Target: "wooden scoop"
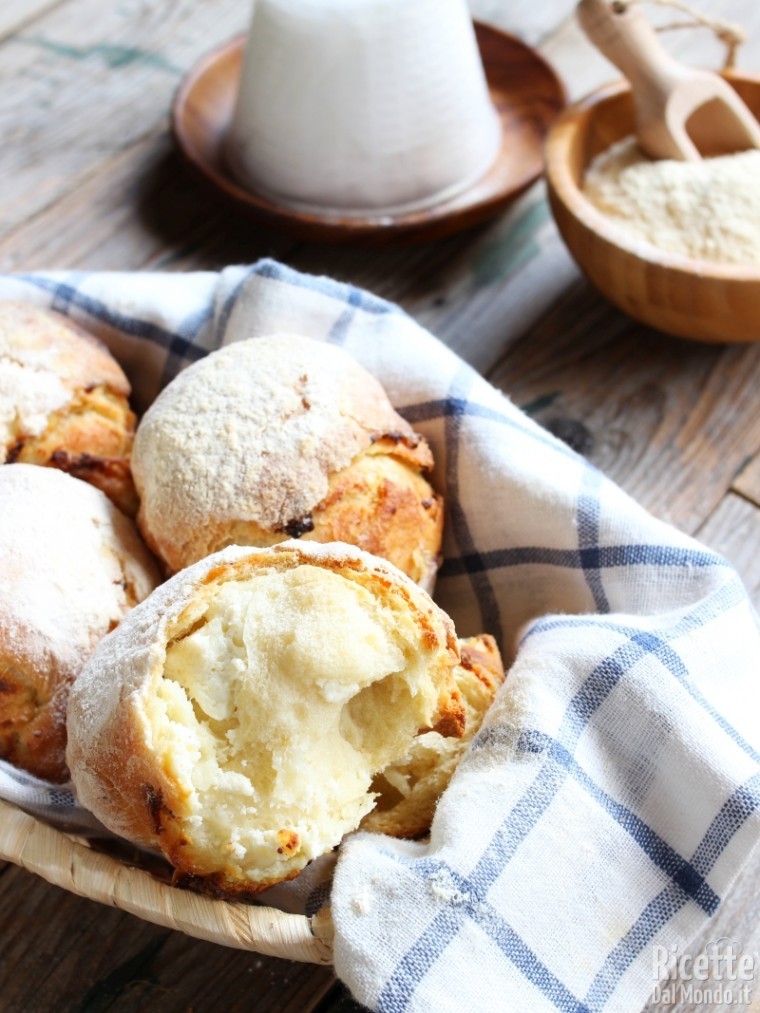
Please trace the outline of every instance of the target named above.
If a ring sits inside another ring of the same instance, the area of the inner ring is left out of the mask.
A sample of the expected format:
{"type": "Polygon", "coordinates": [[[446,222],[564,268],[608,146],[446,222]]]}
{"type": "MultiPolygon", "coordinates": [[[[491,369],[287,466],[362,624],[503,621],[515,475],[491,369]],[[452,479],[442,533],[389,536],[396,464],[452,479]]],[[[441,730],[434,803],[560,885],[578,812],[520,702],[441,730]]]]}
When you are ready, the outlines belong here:
{"type": "Polygon", "coordinates": [[[604,0],[581,0],[577,7],[578,20],[589,39],[625,76],[632,86],[638,140],[643,150],[652,158],[697,161],[704,155],[726,154],[750,148],[760,148],[760,125],[730,85],[717,74],[688,67],[678,62],[662,46],[654,30],[637,4],[616,6],[604,0]]]}

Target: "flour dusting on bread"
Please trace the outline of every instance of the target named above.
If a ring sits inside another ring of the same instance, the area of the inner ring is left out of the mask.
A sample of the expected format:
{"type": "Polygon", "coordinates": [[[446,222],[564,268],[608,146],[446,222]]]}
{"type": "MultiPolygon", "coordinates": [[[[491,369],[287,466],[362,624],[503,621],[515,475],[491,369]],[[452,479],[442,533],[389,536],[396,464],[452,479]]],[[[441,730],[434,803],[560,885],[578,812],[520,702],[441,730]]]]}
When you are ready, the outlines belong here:
{"type": "Polygon", "coordinates": [[[80,799],[108,828],[143,845],[161,849],[174,866],[179,879],[225,896],[248,895],[297,874],[310,860],[334,847],[373,806],[372,777],[404,754],[420,729],[436,727],[450,735],[463,734],[465,712],[451,673],[460,657],[452,623],[422,590],[392,566],[345,545],[318,545],[290,541],[270,549],[229,548],[179,573],[148,598],[95,652],[70,697],[68,760],[80,799]]]}
{"type": "Polygon", "coordinates": [[[149,543],[173,572],[229,544],[268,546],[289,537],[350,542],[390,560],[419,581],[434,571],[441,540],[442,504],[422,474],[433,465],[428,444],[394,410],[380,384],[340,348],[294,335],[280,335],[238,342],[221,349],[184,371],[162,392],[141,421],[135,441],[133,468],[141,502],[139,523],[149,543]]]}
{"type": "Polygon", "coordinates": [[[101,489],[126,512],[134,514],[137,507],[129,464],[135,421],[128,403],[130,386],[122,370],[103,345],[64,316],[21,303],[0,301],[0,462],[46,465],[71,473],[101,489]]]}
{"type": "Polygon", "coordinates": [[[0,467],[0,672],[0,755],[42,777],[59,782],[67,778],[63,755],[65,746],[65,705],[70,685],[99,641],[122,620],[123,616],[155,587],[160,576],[132,523],[99,490],[57,471],[18,463],[0,467]]]}

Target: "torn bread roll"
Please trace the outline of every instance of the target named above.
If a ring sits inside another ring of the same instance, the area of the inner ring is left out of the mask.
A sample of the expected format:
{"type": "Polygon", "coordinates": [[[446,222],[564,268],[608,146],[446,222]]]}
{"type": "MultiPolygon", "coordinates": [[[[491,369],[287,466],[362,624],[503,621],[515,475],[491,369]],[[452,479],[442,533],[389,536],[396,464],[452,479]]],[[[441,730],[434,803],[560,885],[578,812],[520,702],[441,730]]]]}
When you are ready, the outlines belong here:
{"type": "Polygon", "coordinates": [[[136,420],[128,405],[130,386],[119,365],[99,341],[64,316],[22,303],[0,301],[0,463],[24,463],[56,467],[99,488],[125,512],[134,515],[138,506],[130,469],[130,456],[136,420]]]}
{"type": "Polygon", "coordinates": [[[61,783],[69,778],[64,759],[66,702],[70,686],[99,641],[122,620],[125,614],[152,591],[160,579],[157,569],[133,524],[100,491],[58,471],[14,463],[0,468],[0,647],[0,756],[44,779],[61,783]]]}
{"type": "Polygon", "coordinates": [[[139,523],[148,542],[173,572],[230,544],[268,546],[292,537],[323,542],[342,541],[389,560],[429,591],[435,576],[442,537],[443,507],[425,476],[434,464],[429,446],[393,408],[379,382],[341,349],[292,334],[235,342],[186,369],[160,394],[139,424],[132,465],[141,502],[139,523]]]}
{"type": "Polygon", "coordinates": [[[414,739],[406,756],[389,766],[374,779],[372,789],[378,796],[375,808],[362,820],[361,829],[411,839],[428,834],[439,798],[448,785],[461,759],[480,728],[486,713],[505,677],[502,659],[496,641],[489,635],[484,634],[460,641],[461,660],[453,672],[465,709],[465,731],[460,738],[445,737],[433,730],[414,739]]]}
{"type": "Polygon", "coordinates": [[[444,735],[462,735],[465,712],[452,673],[460,655],[451,621],[420,588],[391,565],[348,545],[287,542],[269,549],[230,547],[175,575],[144,602],[98,648],[75,685],[69,701],[67,758],[80,801],[114,832],[148,848],[160,849],[175,868],[177,882],[227,897],[250,895],[297,874],[310,860],[332,849],[374,805],[371,782],[377,772],[405,755],[418,729],[436,727],[444,735]]]}

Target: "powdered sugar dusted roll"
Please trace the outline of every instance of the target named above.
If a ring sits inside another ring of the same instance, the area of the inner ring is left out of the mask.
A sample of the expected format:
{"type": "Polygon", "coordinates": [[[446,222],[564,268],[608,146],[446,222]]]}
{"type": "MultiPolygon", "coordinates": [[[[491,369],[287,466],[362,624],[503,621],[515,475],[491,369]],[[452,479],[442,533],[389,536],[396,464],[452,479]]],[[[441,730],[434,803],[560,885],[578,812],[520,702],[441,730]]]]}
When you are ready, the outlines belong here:
{"type": "Polygon", "coordinates": [[[403,756],[420,728],[435,726],[442,734],[462,735],[465,712],[451,673],[460,656],[452,623],[422,590],[389,564],[342,544],[320,545],[290,541],[269,549],[228,548],[177,574],[140,605],[94,653],[70,696],[68,761],[80,800],[111,830],[145,846],[162,850],[183,881],[228,896],[251,894],[298,873],[307,862],[335,846],[373,806],[372,775],[403,756]]]}
{"type": "Polygon", "coordinates": [[[59,781],[68,779],[64,760],[66,703],[70,686],[99,641],[120,623],[125,614],[155,587],[160,576],[132,523],[99,490],[57,471],[21,464],[13,464],[0,468],[0,689],[0,756],[44,779],[59,781]]]}
{"type": "Polygon", "coordinates": [[[232,343],[185,370],[161,393],[140,422],[134,448],[133,469],[141,503],[138,521],[147,540],[173,572],[229,544],[267,546],[294,536],[317,541],[344,541],[389,560],[428,589],[435,575],[442,534],[443,506],[423,474],[434,464],[428,445],[393,408],[379,382],[340,348],[291,334],[232,343]]]}

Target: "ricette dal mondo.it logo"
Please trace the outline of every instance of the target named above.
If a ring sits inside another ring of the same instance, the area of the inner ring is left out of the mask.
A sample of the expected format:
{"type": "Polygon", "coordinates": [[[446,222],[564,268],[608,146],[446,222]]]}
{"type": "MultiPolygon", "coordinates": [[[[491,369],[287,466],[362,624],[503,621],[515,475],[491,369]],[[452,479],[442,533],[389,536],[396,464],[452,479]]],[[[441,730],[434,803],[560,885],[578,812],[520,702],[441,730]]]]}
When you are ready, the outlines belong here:
{"type": "Polygon", "coordinates": [[[682,951],[678,946],[654,946],[653,951],[653,976],[658,983],[651,997],[651,1002],[666,1004],[687,1003],[728,1006],[746,1006],[751,1002],[756,961],[752,954],[743,952],[741,945],[728,937],[720,937],[706,945],[702,951],[694,954],[682,951]]]}

